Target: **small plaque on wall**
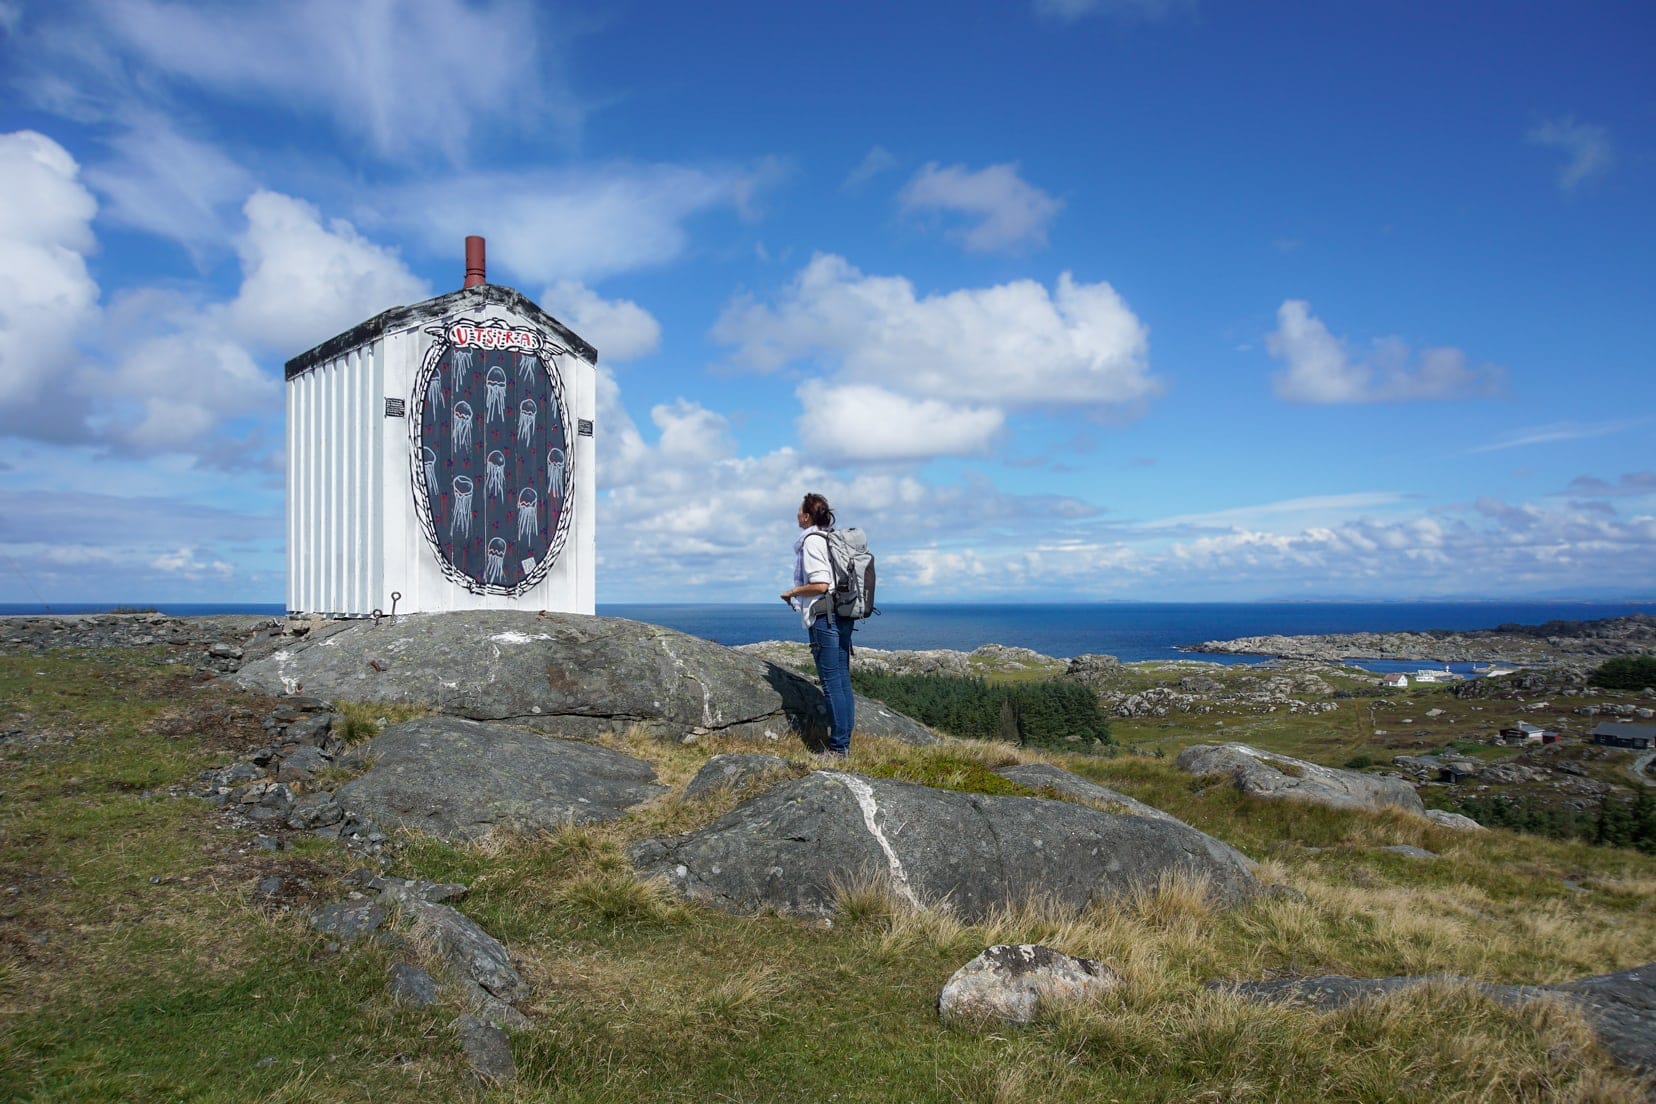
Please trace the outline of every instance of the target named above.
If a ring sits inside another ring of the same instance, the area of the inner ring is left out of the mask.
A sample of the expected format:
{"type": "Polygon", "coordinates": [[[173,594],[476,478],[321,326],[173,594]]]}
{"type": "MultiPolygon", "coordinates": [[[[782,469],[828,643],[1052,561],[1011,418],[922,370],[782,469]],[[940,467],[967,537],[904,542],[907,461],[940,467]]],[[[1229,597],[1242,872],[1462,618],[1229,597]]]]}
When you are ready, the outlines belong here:
{"type": "Polygon", "coordinates": [[[405,399],[386,397],[385,402],[385,416],[389,418],[402,418],[406,416],[405,399]]]}
{"type": "Polygon", "coordinates": [[[587,419],[578,419],[578,436],[591,437],[594,433],[592,421],[587,419]]]}

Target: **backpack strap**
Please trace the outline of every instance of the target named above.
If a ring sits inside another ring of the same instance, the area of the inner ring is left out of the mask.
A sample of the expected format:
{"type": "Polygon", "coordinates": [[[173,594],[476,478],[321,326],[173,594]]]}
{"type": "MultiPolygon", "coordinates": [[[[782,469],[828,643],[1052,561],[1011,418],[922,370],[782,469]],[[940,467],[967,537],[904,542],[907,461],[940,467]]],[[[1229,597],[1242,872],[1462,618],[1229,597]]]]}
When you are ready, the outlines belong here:
{"type": "Polygon", "coordinates": [[[829,536],[833,529],[823,530],[819,529],[815,532],[806,534],[806,536],[815,535],[822,536],[825,542],[824,553],[830,568],[830,590],[824,595],[826,599],[827,615],[837,626],[840,620],[837,610],[837,596],[839,589],[839,575],[832,551],[829,536]]]}

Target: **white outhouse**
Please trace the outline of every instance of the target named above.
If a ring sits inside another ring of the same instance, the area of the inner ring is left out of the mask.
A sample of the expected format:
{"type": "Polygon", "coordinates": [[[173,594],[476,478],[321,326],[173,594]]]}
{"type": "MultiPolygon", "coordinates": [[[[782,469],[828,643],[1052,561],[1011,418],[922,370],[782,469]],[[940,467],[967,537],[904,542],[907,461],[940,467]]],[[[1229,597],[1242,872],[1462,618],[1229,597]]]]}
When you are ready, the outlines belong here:
{"type": "Polygon", "coordinates": [[[467,283],[461,290],[380,314],[292,359],[286,364],[288,611],[339,617],[503,607],[589,613],[594,612],[595,496],[593,423],[597,350],[517,291],[484,281],[482,238],[467,239],[467,283]]]}

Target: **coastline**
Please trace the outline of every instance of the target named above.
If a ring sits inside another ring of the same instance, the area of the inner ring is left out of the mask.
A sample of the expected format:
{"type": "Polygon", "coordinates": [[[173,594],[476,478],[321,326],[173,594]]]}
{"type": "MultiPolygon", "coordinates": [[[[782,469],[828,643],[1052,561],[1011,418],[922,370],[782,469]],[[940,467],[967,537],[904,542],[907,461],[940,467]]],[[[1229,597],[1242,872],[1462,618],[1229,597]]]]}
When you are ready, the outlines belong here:
{"type": "Polygon", "coordinates": [[[1591,621],[1553,622],[1532,626],[1510,625],[1479,631],[1368,632],[1297,636],[1271,635],[1208,641],[1189,647],[1191,653],[1222,655],[1246,654],[1326,662],[1362,660],[1406,660],[1439,663],[1499,663],[1520,667],[1594,665],[1616,656],[1656,653],[1656,617],[1638,613],[1627,617],[1591,621]]]}
{"type": "MultiPolygon", "coordinates": [[[[1060,633],[1056,639],[1095,645],[1065,650],[1026,646],[1027,621],[1005,620],[1006,637],[969,646],[890,646],[881,639],[895,635],[865,621],[858,624],[857,655],[894,667],[992,673],[1004,668],[1060,673],[1073,663],[1144,663],[1241,666],[1293,660],[1359,667],[1375,675],[1408,670],[1411,664],[1457,665],[1466,676],[1476,664],[1529,668],[1594,666],[1616,656],[1656,653],[1656,615],[1638,613],[1594,620],[1552,620],[1534,624],[1505,623],[1494,628],[1243,635],[1176,643],[1171,629],[1150,617],[1140,626],[1091,626],[1092,631],[1060,633]],[[1153,632],[1154,644],[1143,642],[1153,632]]],[[[146,610],[18,611],[0,605],[0,625],[13,626],[33,621],[62,624],[213,625],[221,635],[291,620],[287,615],[206,607],[191,613],[146,610]]],[[[779,626],[769,607],[757,618],[740,606],[748,620],[738,625],[718,620],[719,608],[683,606],[678,618],[631,617],[732,647],[784,653],[803,643],[777,632],[794,626],[779,626]]],[[[974,621],[970,640],[998,627],[992,620],[974,621]]],[[[980,607],[951,607],[983,618],[980,607]]],[[[626,612],[644,614],[656,608],[636,607],[626,612]]],[[[619,616],[612,606],[598,616],[619,616]]]]}

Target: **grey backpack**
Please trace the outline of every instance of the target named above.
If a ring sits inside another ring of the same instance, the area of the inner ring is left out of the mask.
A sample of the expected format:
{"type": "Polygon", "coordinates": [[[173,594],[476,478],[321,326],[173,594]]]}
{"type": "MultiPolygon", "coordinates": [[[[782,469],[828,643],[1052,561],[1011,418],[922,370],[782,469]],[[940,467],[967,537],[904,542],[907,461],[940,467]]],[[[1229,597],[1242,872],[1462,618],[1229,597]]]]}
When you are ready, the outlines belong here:
{"type": "Polygon", "coordinates": [[[870,552],[864,532],[859,528],[831,530],[820,535],[825,537],[833,578],[831,593],[835,616],[843,620],[863,619],[880,612],[875,605],[876,577],[874,555],[870,552]]]}

